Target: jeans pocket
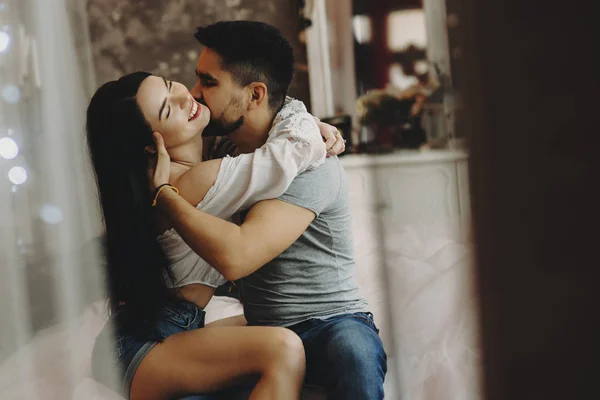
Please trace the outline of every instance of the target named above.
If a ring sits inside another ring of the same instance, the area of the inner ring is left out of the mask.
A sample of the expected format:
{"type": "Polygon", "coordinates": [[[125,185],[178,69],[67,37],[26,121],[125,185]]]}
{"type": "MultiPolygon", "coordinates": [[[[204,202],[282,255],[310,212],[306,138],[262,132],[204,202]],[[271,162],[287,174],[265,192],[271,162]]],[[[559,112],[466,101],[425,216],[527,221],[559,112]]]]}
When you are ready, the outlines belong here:
{"type": "Polygon", "coordinates": [[[169,307],[165,308],[164,313],[164,317],[165,321],[176,326],[177,327],[185,330],[194,328],[196,323],[197,323],[199,311],[196,307],[188,307],[182,304],[175,307],[169,307]]]}
{"type": "Polygon", "coordinates": [[[353,314],[351,316],[363,322],[376,332],[378,334],[379,334],[379,330],[375,324],[373,317],[373,314],[369,312],[361,312],[353,314]]]}

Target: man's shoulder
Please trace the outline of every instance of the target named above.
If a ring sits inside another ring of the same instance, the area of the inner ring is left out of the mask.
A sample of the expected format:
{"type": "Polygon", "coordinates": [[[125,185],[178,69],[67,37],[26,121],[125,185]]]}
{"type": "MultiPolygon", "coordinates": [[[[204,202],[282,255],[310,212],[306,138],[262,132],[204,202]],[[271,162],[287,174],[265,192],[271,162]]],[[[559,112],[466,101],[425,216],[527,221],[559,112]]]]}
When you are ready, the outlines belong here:
{"type": "Polygon", "coordinates": [[[279,199],[301,205],[314,211],[318,210],[317,214],[330,205],[337,199],[344,184],[343,173],[342,167],[337,157],[330,157],[319,167],[313,170],[307,171],[302,173],[295,178],[289,188],[279,199]]]}
{"type": "Polygon", "coordinates": [[[331,182],[338,182],[342,176],[343,168],[337,156],[326,158],[324,163],[319,167],[312,170],[305,171],[297,176],[293,181],[306,182],[311,182],[314,184],[315,181],[331,182]]]}

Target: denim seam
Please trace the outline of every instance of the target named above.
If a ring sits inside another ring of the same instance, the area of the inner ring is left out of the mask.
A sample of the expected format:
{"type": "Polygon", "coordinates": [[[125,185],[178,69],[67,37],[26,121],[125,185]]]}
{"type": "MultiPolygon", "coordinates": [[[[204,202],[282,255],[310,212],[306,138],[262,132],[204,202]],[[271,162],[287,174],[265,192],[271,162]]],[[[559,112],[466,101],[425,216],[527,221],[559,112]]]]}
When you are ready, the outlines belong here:
{"type": "MultiPolygon", "coordinates": [[[[198,313],[199,311],[197,307],[194,307],[194,317],[190,318],[190,319],[187,325],[181,324],[176,321],[175,318],[171,318],[170,316],[165,314],[165,319],[170,322],[171,322],[180,327],[185,329],[189,329],[196,321],[198,317],[198,313]]],[[[178,315],[176,316],[181,316],[185,314],[180,312],[178,313],[172,313],[178,315]]],[[[187,313],[187,317],[191,314],[187,313]]]]}

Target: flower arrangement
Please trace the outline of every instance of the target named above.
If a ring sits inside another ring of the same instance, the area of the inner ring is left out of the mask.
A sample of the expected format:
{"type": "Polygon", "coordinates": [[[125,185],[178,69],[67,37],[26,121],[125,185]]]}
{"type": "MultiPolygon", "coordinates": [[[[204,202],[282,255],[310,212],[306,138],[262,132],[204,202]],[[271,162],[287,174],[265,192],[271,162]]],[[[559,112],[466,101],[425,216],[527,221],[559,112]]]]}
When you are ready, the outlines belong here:
{"type": "Polygon", "coordinates": [[[420,119],[427,96],[418,84],[403,91],[394,91],[394,89],[386,89],[372,90],[359,97],[356,103],[356,114],[361,124],[366,127],[370,127],[376,134],[375,142],[367,148],[384,148],[388,150],[393,147],[416,148],[422,145],[426,140],[420,119]]]}

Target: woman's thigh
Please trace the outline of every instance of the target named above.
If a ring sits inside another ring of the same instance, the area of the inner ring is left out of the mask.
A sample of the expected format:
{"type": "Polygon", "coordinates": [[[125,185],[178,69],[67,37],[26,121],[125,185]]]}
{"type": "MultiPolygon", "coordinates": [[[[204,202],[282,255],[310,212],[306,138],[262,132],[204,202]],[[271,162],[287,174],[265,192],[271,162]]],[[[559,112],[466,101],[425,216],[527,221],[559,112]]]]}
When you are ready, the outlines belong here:
{"type": "Polygon", "coordinates": [[[297,354],[297,358],[304,358],[302,342],[294,333],[285,328],[261,327],[216,327],[208,329],[200,329],[174,334],[152,348],[142,361],[133,378],[130,394],[132,400],[142,399],[149,400],[161,400],[192,393],[211,393],[239,383],[249,376],[258,375],[282,352],[297,354]]]}

